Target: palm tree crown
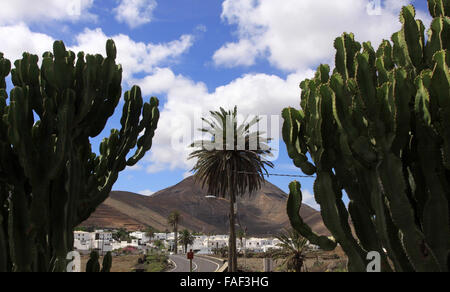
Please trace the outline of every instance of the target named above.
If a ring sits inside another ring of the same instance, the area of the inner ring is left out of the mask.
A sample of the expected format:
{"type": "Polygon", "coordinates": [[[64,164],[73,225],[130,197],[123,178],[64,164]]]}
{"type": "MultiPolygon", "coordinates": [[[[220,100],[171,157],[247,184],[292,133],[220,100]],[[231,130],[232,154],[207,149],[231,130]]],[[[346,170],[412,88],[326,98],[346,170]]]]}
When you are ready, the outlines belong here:
{"type": "Polygon", "coordinates": [[[173,228],[174,228],[179,225],[178,224],[181,218],[181,216],[179,212],[178,211],[174,211],[170,213],[168,217],[168,224],[173,228]]]}
{"type": "Polygon", "coordinates": [[[207,186],[209,193],[221,197],[226,197],[232,195],[240,196],[247,192],[251,193],[261,188],[261,185],[264,180],[264,174],[268,174],[266,167],[273,167],[272,163],[265,158],[272,155],[268,143],[271,139],[263,137],[264,132],[257,131],[251,132],[251,128],[259,123],[260,118],[256,117],[248,122],[244,121],[242,124],[238,125],[237,116],[237,108],[235,107],[233,111],[226,111],[222,108],[218,111],[211,111],[212,120],[202,119],[209,127],[200,129],[202,132],[211,134],[211,139],[207,140],[196,141],[190,146],[198,149],[189,154],[189,159],[198,159],[192,170],[195,172],[195,178],[202,183],[203,187],[207,186]]]}
{"type": "Polygon", "coordinates": [[[281,248],[274,251],[272,255],[273,259],[282,259],[284,260],[283,264],[286,265],[287,269],[292,271],[299,272],[301,271],[305,258],[304,254],[308,243],[307,239],[301,236],[297,231],[292,229],[283,234],[276,237],[281,242],[277,245],[281,248]]]}
{"type": "Polygon", "coordinates": [[[184,229],[180,234],[179,242],[183,245],[185,252],[187,252],[187,247],[188,245],[192,245],[194,242],[194,236],[186,229],[184,229]]]}

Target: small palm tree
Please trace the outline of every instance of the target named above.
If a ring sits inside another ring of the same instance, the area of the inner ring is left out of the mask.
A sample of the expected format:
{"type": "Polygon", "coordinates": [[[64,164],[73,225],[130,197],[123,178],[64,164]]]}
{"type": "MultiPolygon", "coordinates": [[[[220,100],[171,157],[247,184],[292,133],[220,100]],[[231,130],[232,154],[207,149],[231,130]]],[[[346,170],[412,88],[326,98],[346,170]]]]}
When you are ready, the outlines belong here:
{"type": "Polygon", "coordinates": [[[180,235],[179,242],[183,245],[185,253],[187,252],[187,247],[188,245],[192,245],[194,242],[194,236],[186,229],[184,229],[181,233],[180,235]]]}
{"type": "Polygon", "coordinates": [[[240,241],[241,247],[242,248],[244,247],[243,242],[243,240],[245,237],[246,236],[244,231],[241,229],[240,228],[237,232],[237,237],[240,241]]]}
{"type": "Polygon", "coordinates": [[[259,189],[264,181],[264,176],[267,172],[266,167],[273,167],[273,164],[264,158],[271,155],[271,149],[267,144],[271,139],[261,137],[264,133],[259,131],[251,132],[252,126],[256,126],[261,118],[256,117],[250,121],[238,125],[237,118],[237,107],[232,111],[226,111],[221,107],[220,111],[210,112],[212,120],[202,119],[208,126],[199,130],[210,135],[210,139],[195,142],[190,146],[197,149],[189,155],[189,159],[198,159],[192,170],[195,174],[196,180],[201,182],[203,187],[207,186],[209,193],[221,197],[228,197],[230,202],[229,225],[229,250],[228,255],[229,271],[236,272],[237,268],[235,223],[235,206],[236,198],[247,193],[251,193],[259,189]]]}
{"type": "Polygon", "coordinates": [[[293,230],[286,231],[286,233],[275,237],[282,242],[277,245],[281,248],[280,249],[274,250],[272,256],[273,259],[283,259],[283,265],[285,265],[289,271],[301,272],[304,262],[305,258],[305,253],[308,242],[307,239],[303,238],[298,232],[292,229],[293,230]]]}
{"type": "Polygon", "coordinates": [[[154,232],[155,233],[153,228],[152,227],[148,227],[145,232],[145,234],[150,240],[151,242],[151,240],[154,236],[154,232]]]}
{"type": "Polygon", "coordinates": [[[178,248],[178,225],[181,220],[181,216],[178,211],[173,211],[169,214],[168,219],[168,224],[172,227],[174,234],[175,238],[174,239],[175,248],[174,253],[177,254],[178,248]]]}

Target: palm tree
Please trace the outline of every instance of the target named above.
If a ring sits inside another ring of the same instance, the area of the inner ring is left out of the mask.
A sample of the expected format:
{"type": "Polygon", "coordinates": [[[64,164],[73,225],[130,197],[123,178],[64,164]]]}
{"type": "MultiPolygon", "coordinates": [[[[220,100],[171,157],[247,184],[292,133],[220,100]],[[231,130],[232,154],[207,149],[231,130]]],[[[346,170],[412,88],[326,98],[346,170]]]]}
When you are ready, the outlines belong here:
{"type": "Polygon", "coordinates": [[[172,227],[174,234],[175,238],[174,239],[175,248],[174,253],[177,254],[178,248],[178,225],[181,220],[181,216],[178,211],[173,211],[169,214],[168,219],[168,224],[172,227]]]}
{"type": "Polygon", "coordinates": [[[159,240],[155,240],[153,243],[156,248],[160,250],[164,248],[164,244],[161,240],[157,239],[159,240]]]}
{"type": "Polygon", "coordinates": [[[184,250],[186,254],[187,252],[187,247],[188,245],[192,245],[194,242],[194,236],[186,229],[184,229],[181,233],[180,235],[179,242],[184,246],[184,250]]]}
{"type": "Polygon", "coordinates": [[[201,182],[203,187],[208,186],[208,193],[221,197],[228,197],[230,202],[229,225],[229,250],[228,255],[229,271],[237,272],[235,221],[236,212],[235,207],[236,198],[248,192],[250,194],[259,189],[264,181],[264,174],[268,174],[265,166],[273,167],[273,164],[264,158],[271,155],[271,150],[267,144],[271,140],[260,136],[265,133],[259,131],[251,132],[251,127],[257,125],[261,118],[256,117],[250,121],[238,125],[237,118],[237,107],[232,111],[225,111],[222,107],[219,111],[211,112],[212,120],[202,119],[208,126],[199,130],[212,136],[208,140],[195,141],[190,147],[197,148],[189,155],[189,159],[198,159],[193,168],[196,180],[201,182]]]}
{"type": "Polygon", "coordinates": [[[154,230],[152,227],[148,227],[145,232],[145,235],[149,238],[150,242],[151,240],[154,236],[155,231],[154,230]]]}
{"type": "Polygon", "coordinates": [[[287,265],[286,266],[288,270],[297,272],[301,272],[305,258],[304,254],[308,243],[307,239],[301,236],[297,231],[292,229],[283,234],[276,237],[282,242],[277,245],[281,248],[274,251],[272,255],[272,259],[283,259],[283,265],[287,265]]]}
{"type": "Polygon", "coordinates": [[[243,240],[245,236],[245,232],[241,229],[240,228],[237,232],[237,238],[239,238],[241,246],[242,249],[244,247],[243,242],[243,240]]]}

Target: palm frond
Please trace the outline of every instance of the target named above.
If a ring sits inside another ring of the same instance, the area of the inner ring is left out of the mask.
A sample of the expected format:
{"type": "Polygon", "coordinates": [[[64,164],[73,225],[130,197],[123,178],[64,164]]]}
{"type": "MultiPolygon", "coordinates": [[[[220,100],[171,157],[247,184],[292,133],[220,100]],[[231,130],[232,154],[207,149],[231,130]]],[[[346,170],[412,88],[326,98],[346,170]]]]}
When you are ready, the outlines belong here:
{"type": "Polygon", "coordinates": [[[256,116],[249,122],[245,122],[239,126],[237,122],[237,108],[235,107],[233,111],[226,111],[222,108],[218,111],[210,111],[212,119],[201,118],[210,127],[200,129],[203,133],[211,135],[210,140],[202,140],[194,141],[190,146],[196,149],[189,155],[188,159],[197,159],[196,163],[192,169],[195,173],[195,178],[200,181],[203,187],[207,187],[209,193],[222,197],[227,197],[231,193],[237,196],[242,195],[247,192],[252,193],[261,187],[264,180],[264,175],[268,174],[267,168],[274,166],[267,158],[272,155],[270,147],[268,145],[271,139],[262,136],[263,132],[250,132],[250,128],[256,124],[260,119],[256,116]],[[242,141],[243,147],[237,147],[242,141]],[[257,146],[252,149],[249,147],[253,145],[257,146]]]}

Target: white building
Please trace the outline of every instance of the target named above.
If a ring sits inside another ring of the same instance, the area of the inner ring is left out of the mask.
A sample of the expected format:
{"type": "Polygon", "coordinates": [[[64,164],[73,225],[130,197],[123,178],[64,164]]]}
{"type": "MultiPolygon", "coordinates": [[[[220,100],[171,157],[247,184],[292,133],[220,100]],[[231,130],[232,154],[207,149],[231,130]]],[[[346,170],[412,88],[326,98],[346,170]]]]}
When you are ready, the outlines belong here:
{"type": "MultiPolygon", "coordinates": [[[[78,250],[86,250],[97,249],[105,252],[125,248],[129,246],[135,247],[139,249],[145,249],[155,245],[150,243],[150,239],[146,236],[145,232],[137,231],[130,233],[132,239],[130,243],[126,241],[118,242],[113,239],[112,232],[101,230],[97,230],[93,233],[78,231],[74,231],[74,247],[78,250]]],[[[188,246],[188,250],[191,249],[200,254],[212,254],[214,249],[219,248],[228,247],[229,239],[229,235],[214,235],[210,236],[204,235],[199,236],[194,236],[194,243],[188,246]]],[[[261,238],[251,237],[242,239],[243,246],[241,246],[241,240],[237,238],[237,247],[238,251],[266,252],[270,249],[279,249],[279,240],[275,238],[261,238]]],[[[167,249],[173,248],[175,239],[175,235],[172,231],[171,233],[155,233],[152,239],[161,241],[167,249]]],[[[309,249],[317,249],[319,247],[309,244],[309,249]]],[[[184,246],[178,244],[179,252],[182,252],[184,246]]]]}
{"type": "Polygon", "coordinates": [[[173,241],[174,237],[174,232],[170,232],[172,233],[154,233],[153,240],[167,240],[172,239],[173,241]]]}
{"type": "Polygon", "coordinates": [[[112,232],[106,232],[103,230],[95,230],[94,234],[95,236],[95,240],[99,240],[110,241],[113,239],[112,234],[112,232]]]}
{"type": "Polygon", "coordinates": [[[75,249],[80,250],[91,250],[93,247],[93,237],[92,233],[80,231],[75,231],[74,234],[74,245],[75,249]]]}
{"type": "Polygon", "coordinates": [[[95,232],[89,233],[90,232],[76,231],[74,233],[74,248],[78,250],[85,250],[85,251],[93,249],[98,249],[105,252],[113,250],[112,242],[113,244],[112,232],[106,232],[102,230],[96,230],[95,232]]]}
{"type": "Polygon", "coordinates": [[[139,240],[139,244],[144,245],[149,242],[153,238],[148,237],[146,233],[146,232],[139,231],[135,231],[130,233],[130,236],[135,238],[139,240]]]}

